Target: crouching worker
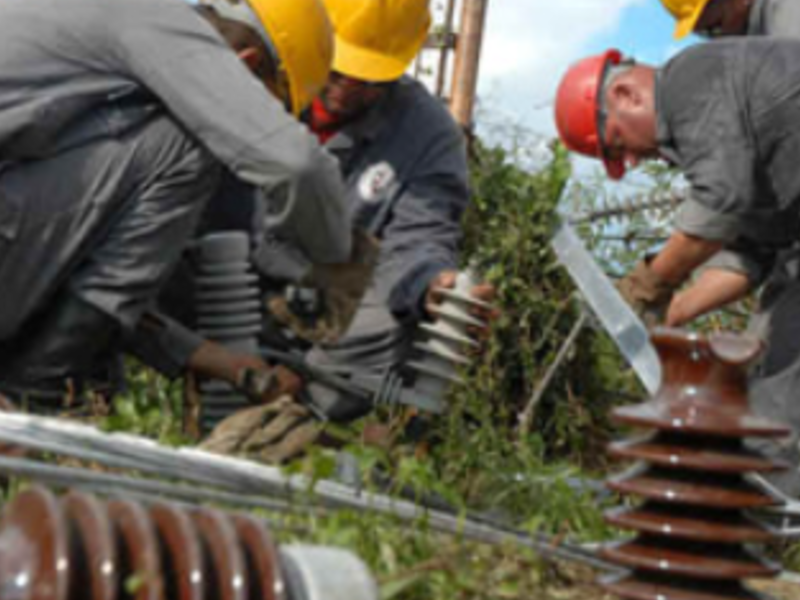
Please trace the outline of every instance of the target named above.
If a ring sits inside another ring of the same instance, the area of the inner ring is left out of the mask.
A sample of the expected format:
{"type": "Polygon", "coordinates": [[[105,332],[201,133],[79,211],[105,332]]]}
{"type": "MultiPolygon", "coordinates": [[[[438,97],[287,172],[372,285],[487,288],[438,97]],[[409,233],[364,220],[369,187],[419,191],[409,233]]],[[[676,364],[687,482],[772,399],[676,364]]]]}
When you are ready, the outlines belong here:
{"type": "MultiPolygon", "coordinates": [[[[0,282],[0,391],[23,403],[28,401],[45,410],[58,410],[65,395],[79,395],[122,339],[143,335],[158,339],[162,332],[179,326],[151,312],[156,294],[177,263],[224,171],[280,200],[271,212],[313,262],[326,263],[348,259],[350,221],[338,165],[289,113],[299,114],[326,82],[333,50],[331,24],[319,0],[209,0],[197,9],[180,0],[72,0],[67,8],[60,0],[27,0],[0,4],[0,282]],[[304,226],[314,220],[313,231],[304,226]]],[[[267,370],[258,358],[237,356],[184,330],[177,352],[189,368],[236,383],[243,369],[267,370]]],[[[277,378],[295,390],[294,377],[277,378]]]]}
{"type": "MultiPolygon", "coordinates": [[[[788,268],[780,278],[791,283],[797,271],[791,256],[798,242],[800,218],[800,182],[794,161],[800,144],[800,70],[796,59],[800,56],[800,41],[783,38],[735,39],[694,46],[682,52],[660,69],[627,61],[617,50],[585,59],[567,71],[559,90],[556,118],[562,140],[572,149],[603,160],[610,177],[620,179],[628,167],[646,159],[664,158],[679,168],[689,181],[692,202],[684,204],[676,216],[676,229],[658,255],[643,260],[622,282],[626,297],[641,311],[665,314],[668,323],[679,324],[719,304],[741,297],[753,283],[738,270],[715,270],[713,284],[675,295],[695,271],[722,250],[747,240],[749,257],[766,259],[765,264],[788,268]]],[[[764,416],[793,425],[795,431],[789,447],[778,450],[798,466],[797,441],[800,435],[796,397],[787,393],[797,375],[791,365],[792,343],[779,350],[774,343],[768,354],[769,377],[784,369],[786,380],[770,382],[763,377],[751,388],[755,409],[764,416]]],[[[782,484],[786,491],[797,494],[800,472],[796,467],[782,484]]],[[[772,321],[783,327],[796,322],[789,305],[780,306],[783,316],[772,321]]],[[[792,294],[783,297],[792,303],[792,294]]]]}
{"type": "MultiPolygon", "coordinates": [[[[385,3],[368,0],[325,0],[336,31],[335,58],[329,82],[304,117],[310,129],[340,162],[355,223],[381,242],[374,277],[345,334],[335,342],[311,335],[305,336],[317,342],[306,355],[308,363],[346,378],[356,375],[381,375],[390,369],[400,369],[409,358],[417,325],[432,316],[427,309],[440,301],[440,289],[454,287],[456,280],[462,215],[469,202],[468,168],[463,134],[442,103],[417,82],[403,75],[426,40],[431,20],[427,0],[393,0],[385,3]]],[[[290,401],[281,409],[274,407],[255,409],[249,417],[241,415],[221,425],[205,446],[223,452],[250,452],[266,461],[281,461],[298,453],[313,440],[321,419],[347,423],[372,411],[372,403],[311,382],[305,398],[311,409],[290,401]],[[264,424],[254,427],[253,419],[264,424]]],[[[256,258],[262,273],[273,280],[285,277],[272,269],[281,262],[273,254],[278,244],[264,243],[256,258]]],[[[492,300],[495,289],[482,283],[470,291],[477,299],[492,300]]],[[[283,306],[272,306],[290,321],[283,306]]],[[[496,316],[488,311],[484,318],[496,316]]]]}

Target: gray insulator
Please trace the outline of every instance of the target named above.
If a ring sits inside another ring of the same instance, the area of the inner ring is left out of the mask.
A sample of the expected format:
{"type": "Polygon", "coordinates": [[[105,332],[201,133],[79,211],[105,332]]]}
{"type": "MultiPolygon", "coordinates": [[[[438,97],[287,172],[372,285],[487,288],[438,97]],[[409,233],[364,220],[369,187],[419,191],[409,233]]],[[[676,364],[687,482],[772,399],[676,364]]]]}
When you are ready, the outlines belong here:
{"type": "Polygon", "coordinates": [[[477,283],[471,272],[463,272],[458,275],[455,289],[442,290],[443,301],[431,311],[436,318],[433,322],[421,323],[418,328],[417,340],[414,346],[417,355],[406,364],[401,372],[391,369],[381,375],[354,374],[352,378],[353,383],[371,392],[373,404],[377,406],[407,405],[435,413],[443,413],[445,408],[445,397],[451,385],[462,383],[459,372],[472,363],[468,351],[479,347],[480,343],[469,330],[473,328],[484,329],[488,324],[474,316],[470,309],[477,307],[491,309],[490,305],[472,297],[471,290],[477,283]]]}
{"type": "Polygon", "coordinates": [[[442,290],[443,302],[431,310],[435,317],[434,322],[420,324],[415,345],[416,357],[406,365],[406,371],[412,377],[404,378],[393,372],[386,374],[375,395],[375,403],[385,405],[405,404],[436,413],[444,412],[445,397],[451,385],[463,382],[458,372],[471,363],[468,351],[481,345],[471,332],[471,328],[484,329],[488,324],[472,315],[471,309],[476,307],[491,308],[488,304],[474,298],[470,292],[477,282],[471,271],[459,273],[454,290],[442,290]],[[411,386],[405,385],[405,378],[414,381],[411,386]]]}
{"type": "MultiPolygon", "coordinates": [[[[262,325],[262,311],[258,278],[251,270],[249,237],[245,232],[232,231],[211,234],[201,239],[197,246],[197,271],[195,276],[197,325],[201,334],[237,352],[256,354],[258,350],[258,338],[262,325]]],[[[248,400],[225,383],[218,381],[207,381],[200,384],[202,410],[201,425],[204,431],[209,431],[227,416],[250,406],[248,400]]]]}
{"type": "Polygon", "coordinates": [[[373,401],[376,406],[384,405],[389,406],[395,405],[401,403],[401,396],[404,386],[404,382],[397,372],[393,370],[387,372],[380,382],[380,384],[374,394],[373,401]]]}
{"type": "Polygon", "coordinates": [[[379,596],[378,586],[366,565],[355,555],[348,551],[333,548],[304,545],[283,546],[280,551],[287,582],[292,600],[378,600],[379,596]]]}

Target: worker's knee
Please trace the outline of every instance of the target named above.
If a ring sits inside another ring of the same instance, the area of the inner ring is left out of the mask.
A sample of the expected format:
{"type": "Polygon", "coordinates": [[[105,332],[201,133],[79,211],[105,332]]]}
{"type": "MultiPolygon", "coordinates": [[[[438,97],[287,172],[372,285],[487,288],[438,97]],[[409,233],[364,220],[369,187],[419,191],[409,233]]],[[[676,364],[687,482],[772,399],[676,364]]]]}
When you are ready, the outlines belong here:
{"type": "Polygon", "coordinates": [[[222,172],[221,164],[198,140],[172,119],[167,117],[160,117],[150,122],[137,136],[136,145],[136,157],[149,184],[161,187],[168,186],[174,188],[176,194],[198,204],[211,197],[217,189],[222,172]]]}

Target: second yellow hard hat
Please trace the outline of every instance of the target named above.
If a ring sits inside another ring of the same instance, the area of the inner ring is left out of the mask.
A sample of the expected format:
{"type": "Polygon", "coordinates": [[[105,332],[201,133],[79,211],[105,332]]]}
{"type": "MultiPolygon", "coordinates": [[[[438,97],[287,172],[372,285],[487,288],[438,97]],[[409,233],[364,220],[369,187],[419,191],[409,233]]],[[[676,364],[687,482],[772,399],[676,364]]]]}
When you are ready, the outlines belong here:
{"type": "Polygon", "coordinates": [[[428,0],[324,0],[334,26],[336,41],[333,69],[345,75],[366,81],[383,82],[398,79],[406,70],[425,43],[431,22],[428,0]]]}
{"type": "Polygon", "coordinates": [[[332,24],[321,0],[198,0],[199,4],[211,7],[223,17],[244,23],[258,31],[268,46],[272,47],[277,55],[281,77],[285,80],[292,112],[299,114],[322,89],[327,81],[333,57],[334,43],[332,24]]]}
{"type": "Polygon", "coordinates": [[[674,37],[678,39],[685,37],[693,31],[704,10],[711,0],[661,0],[662,4],[675,18],[677,22],[674,37]]]}

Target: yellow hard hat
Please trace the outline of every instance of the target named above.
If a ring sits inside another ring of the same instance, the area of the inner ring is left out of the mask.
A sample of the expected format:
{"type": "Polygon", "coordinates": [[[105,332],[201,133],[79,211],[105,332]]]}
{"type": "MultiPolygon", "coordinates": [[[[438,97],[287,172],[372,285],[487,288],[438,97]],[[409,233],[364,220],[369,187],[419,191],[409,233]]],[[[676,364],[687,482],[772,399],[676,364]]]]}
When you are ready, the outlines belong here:
{"type": "Polygon", "coordinates": [[[432,22],[427,0],[325,0],[336,33],[335,56],[333,66],[334,70],[350,77],[373,82],[393,81],[401,77],[421,49],[427,37],[432,22]]]}
{"type": "Polygon", "coordinates": [[[677,21],[674,37],[679,40],[691,33],[694,29],[704,10],[711,0],[661,0],[665,8],[674,16],[677,21]]]}
{"type": "Polygon", "coordinates": [[[285,79],[292,110],[295,114],[300,114],[323,88],[328,78],[333,58],[334,46],[333,29],[322,0],[199,0],[199,4],[212,7],[222,17],[244,23],[258,31],[268,48],[275,53],[278,64],[279,76],[285,79]]]}

